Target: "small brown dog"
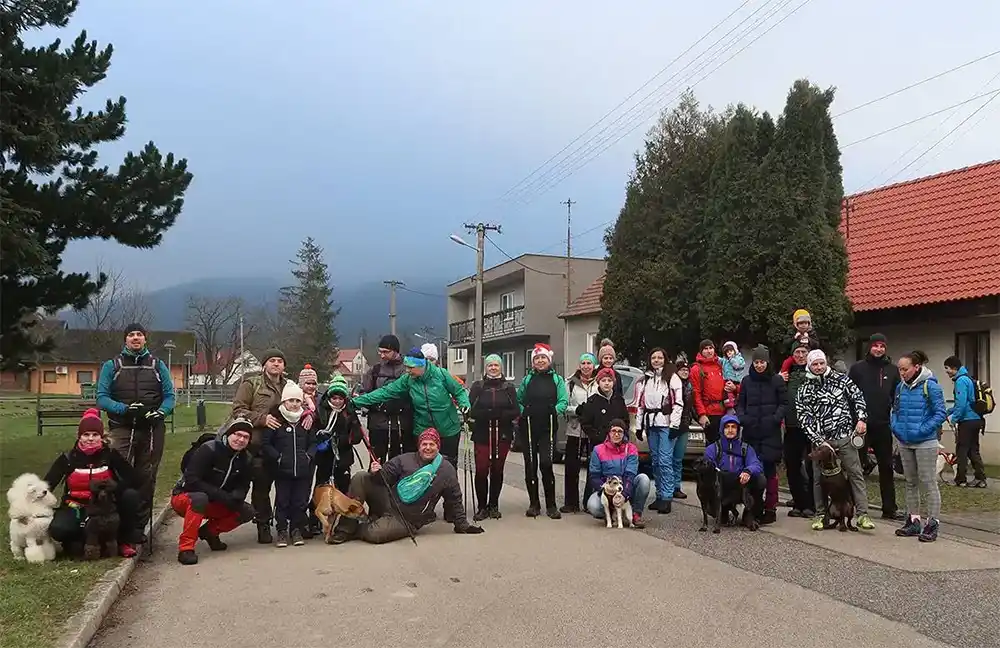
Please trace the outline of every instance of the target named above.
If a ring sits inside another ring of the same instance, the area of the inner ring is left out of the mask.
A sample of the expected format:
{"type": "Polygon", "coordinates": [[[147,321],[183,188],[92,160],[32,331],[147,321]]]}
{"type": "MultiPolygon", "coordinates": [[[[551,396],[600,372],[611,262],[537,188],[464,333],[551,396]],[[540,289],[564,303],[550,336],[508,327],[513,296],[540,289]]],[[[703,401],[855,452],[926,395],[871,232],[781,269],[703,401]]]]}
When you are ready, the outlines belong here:
{"type": "Polygon", "coordinates": [[[809,458],[819,463],[821,470],[819,477],[821,488],[824,498],[827,502],[823,517],[823,528],[828,529],[836,528],[842,532],[859,530],[853,523],[855,512],[855,503],[849,481],[834,450],[829,445],[820,445],[809,454],[809,458]]]}
{"type": "Polygon", "coordinates": [[[314,511],[321,524],[325,543],[330,544],[333,531],[341,517],[359,518],[365,515],[365,510],[362,503],[342,493],[332,484],[321,484],[314,489],[313,497],[314,511]]]}

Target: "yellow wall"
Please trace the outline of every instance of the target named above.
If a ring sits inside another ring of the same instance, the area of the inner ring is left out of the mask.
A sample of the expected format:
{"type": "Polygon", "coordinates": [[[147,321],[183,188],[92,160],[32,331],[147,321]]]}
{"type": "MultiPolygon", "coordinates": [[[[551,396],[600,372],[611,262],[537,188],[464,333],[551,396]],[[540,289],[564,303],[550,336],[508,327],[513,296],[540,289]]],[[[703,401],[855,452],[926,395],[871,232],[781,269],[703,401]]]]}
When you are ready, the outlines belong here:
{"type": "MultiPolygon", "coordinates": [[[[87,380],[88,376],[79,376],[96,385],[100,370],[102,365],[97,363],[73,363],[65,365],[69,371],[65,375],[55,374],[56,365],[52,364],[40,365],[37,371],[31,371],[29,392],[45,395],[80,395],[81,385],[78,379],[78,372],[91,372],[91,377],[87,380]],[[47,375],[56,382],[46,382],[44,378],[47,375]],[[39,392],[39,383],[41,379],[41,388],[39,392]]],[[[170,370],[175,389],[183,388],[184,384],[184,365],[173,365],[170,370]]]]}

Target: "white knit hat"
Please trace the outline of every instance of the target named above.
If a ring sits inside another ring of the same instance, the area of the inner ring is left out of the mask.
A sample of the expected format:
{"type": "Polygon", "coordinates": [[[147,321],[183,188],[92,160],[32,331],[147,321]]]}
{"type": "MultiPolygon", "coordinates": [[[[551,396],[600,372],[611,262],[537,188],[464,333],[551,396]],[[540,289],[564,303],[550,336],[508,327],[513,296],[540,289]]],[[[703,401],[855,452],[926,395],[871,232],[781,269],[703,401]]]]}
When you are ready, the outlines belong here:
{"type": "Polygon", "coordinates": [[[438,353],[437,346],[432,343],[424,343],[420,348],[421,352],[425,359],[433,362],[438,360],[438,353]]]}
{"type": "Polygon", "coordinates": [[[827,361],[827,357],[823,351],[819,349],[814,349],[808,353],[807,358],[807,366],[811,366],[813,362],[818,360],[827,361]]]}
{"type": "Polygon", "coordinates": [[[304,399],[304,395],[303,391],[297,383],[289,380],[286,383],[283,389],[281,397],[282,402],[292,399],[302,400],[304,399]]]}

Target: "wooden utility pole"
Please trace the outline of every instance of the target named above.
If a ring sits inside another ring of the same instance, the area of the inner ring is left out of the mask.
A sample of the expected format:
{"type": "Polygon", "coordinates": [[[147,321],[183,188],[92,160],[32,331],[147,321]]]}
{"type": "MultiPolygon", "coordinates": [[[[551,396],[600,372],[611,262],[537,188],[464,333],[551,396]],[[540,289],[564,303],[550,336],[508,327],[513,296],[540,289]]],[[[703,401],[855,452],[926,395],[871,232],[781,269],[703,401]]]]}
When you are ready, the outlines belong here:
{"type": "Polygon", "coordinates": [[[480,376],[479,369],[479,364],[482,360],[483,330],[483,292],[484,258],[485,239],[487,231],[495,231],[501,234],[501,226],[481,222],[476,224],[467,223],[463,226],[469,231],[475,231],[477,236],[477,262],[475,308],[475,336],[473,361],[469,365],[471,370],[468,375],[474,380],[480,376]]]}
{"type": "Polygon", "coordinates": [[[404,282],[393,280],[390,280],[382,282],[390,288],[390,301],[389,314],[390,332],[392,335],[396,335],[396,318],[397,314],[396,307],[396,291],[397,287],[405,287],[404,282]]]}
{"type": "Polygon", "coordinates": [[[571,241],[571,215],[572,205],[577,203],[568,197],[567,200],[560,203],[567,206],[567,237],[566,241],[567,245],[566,250],[566,306],[569,307],[571,300],[571,256],[572,252],[571,241]]]}

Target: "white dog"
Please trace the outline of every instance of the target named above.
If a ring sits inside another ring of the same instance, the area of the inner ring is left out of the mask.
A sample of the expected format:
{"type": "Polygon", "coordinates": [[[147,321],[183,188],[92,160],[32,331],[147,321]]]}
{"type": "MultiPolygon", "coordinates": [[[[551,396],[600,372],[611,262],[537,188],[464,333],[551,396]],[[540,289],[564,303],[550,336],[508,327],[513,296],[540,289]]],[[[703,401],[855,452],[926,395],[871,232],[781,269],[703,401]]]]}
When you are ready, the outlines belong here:
{"type": "Polygon", "coordinates": [[[936,464],[936,475],[940,481],[954,481],[956,472],[954,467],[958,460],[954,454],[946,451],[944,446],[939,441],[938,446],[938,452],[936,464]],[[950,480],[945,477],[946,470],[951,474],[950,480]]]}
{"type": "Polygon", "coordinates": [[[633,512],[630,501],[625,498],[623,493],[624,487],[621,477],[616,476],[612,476],[605,481],[602,487],[606,525],[607,528],[612,528],[612,511],[613,509],[617,520],[617,528],[624,528],[623,517],[631,525],[633,512]]]}
{"type": "Polygon", "coordinates": [[[9,505],[10,529],[10,548],[15,560],[25,559],[32,564],[55,560],[56,548],[50,537],[48,532],[58,500],[51,491],[48,484],[36,475],[31,473],[26,473],[16,478],[7,493],[9,505]]]}

